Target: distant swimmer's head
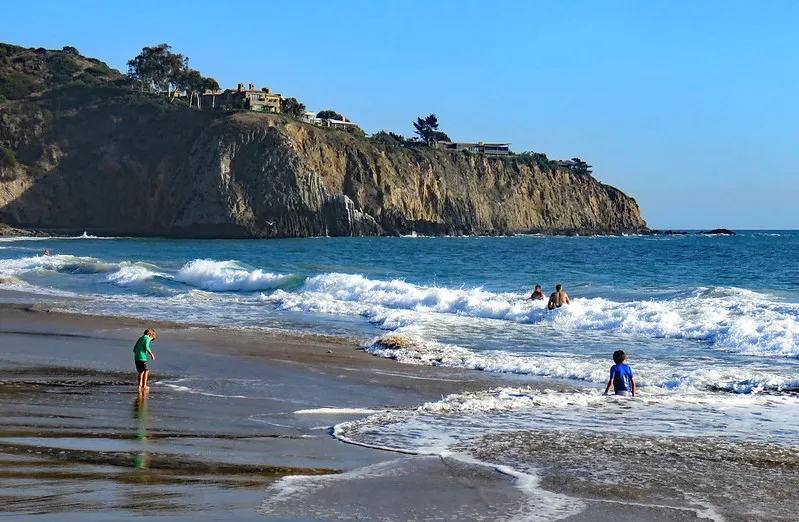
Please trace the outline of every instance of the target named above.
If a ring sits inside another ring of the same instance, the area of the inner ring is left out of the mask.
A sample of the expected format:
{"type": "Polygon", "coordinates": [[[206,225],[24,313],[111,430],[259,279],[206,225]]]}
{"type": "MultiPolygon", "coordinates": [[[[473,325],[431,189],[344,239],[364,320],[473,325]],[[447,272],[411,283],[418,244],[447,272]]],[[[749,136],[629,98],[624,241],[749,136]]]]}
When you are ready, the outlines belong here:
{"type": "Polygon", "coordinates": [[[541,285],[536,285],[535,287],[535,291],[541,291],[541,285]]]}
{"type": "Polygon", "coordinates": [[[145,337],[146,336],[148,336],[152,339],[150,340],[154,340],[156,339],[156,335],[155,331],[151,328],[147,328],[144,332],[145,337]]]}
{"type": "Polygon", "coordinates": [[[626,353],[622,350],[618,350],[613,353],[613,359],[616,364],[621,364],[625,362],[626,360],[626,353]]]}
{"type": "Polygon", "coordinates": [[[562,285],[557,283],[555,287],[556,291],[561,291],[562,287],[562,285]]]}

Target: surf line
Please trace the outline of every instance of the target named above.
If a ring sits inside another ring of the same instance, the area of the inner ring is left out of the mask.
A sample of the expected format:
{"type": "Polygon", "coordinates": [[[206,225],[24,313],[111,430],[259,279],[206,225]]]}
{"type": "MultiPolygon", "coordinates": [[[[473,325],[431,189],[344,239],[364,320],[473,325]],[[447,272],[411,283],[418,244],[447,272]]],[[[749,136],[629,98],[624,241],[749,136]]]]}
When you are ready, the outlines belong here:
{"type": "Polygon", "coordinates": [[[447,459],[478,467],[488,468],[502,475],[512,478],[514,482],[514,486],[527,496],[530,501],[538,500],[551,509],[551,512],[541,513],[542,505],[530,506],[530,514],[536,519],[545,519],[549,516],[568,516],[582,512],[585,507],[582,500],[546,490],[540,487],[540,479],[537,475],[520,471],[509,466],[493,464],[482,461],[461,453],[445,451],[441,452],[395,448],[357,441],[343,434],[342,430],[353,422],[348,421],[331,427],[330,433],[336,439],[348,444],[368,448],[403,454],[438,458],[448,467],[447,459]]]}

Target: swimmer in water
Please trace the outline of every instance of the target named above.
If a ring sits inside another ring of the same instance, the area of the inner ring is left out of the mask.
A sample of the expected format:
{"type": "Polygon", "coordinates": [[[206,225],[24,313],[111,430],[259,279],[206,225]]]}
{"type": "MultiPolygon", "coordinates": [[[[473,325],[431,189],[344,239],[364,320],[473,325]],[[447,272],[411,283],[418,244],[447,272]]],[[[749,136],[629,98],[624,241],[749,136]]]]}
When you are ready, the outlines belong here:
{"type": "Polygon", "coordinates": [[[557,283],[555,292],[551,294],[547,307],[550,310],[554,310],[555,308],[559,308],[565,304],[571,304],[567,293],[562,290],[562,285],[557,283]]]}

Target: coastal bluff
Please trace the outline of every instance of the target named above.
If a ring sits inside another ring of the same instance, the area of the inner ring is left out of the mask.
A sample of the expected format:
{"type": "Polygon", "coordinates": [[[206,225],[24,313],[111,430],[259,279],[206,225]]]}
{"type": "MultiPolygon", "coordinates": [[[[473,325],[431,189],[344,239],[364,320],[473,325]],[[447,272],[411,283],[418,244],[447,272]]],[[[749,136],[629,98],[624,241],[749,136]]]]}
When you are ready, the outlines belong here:
{"type": "MultiPolygon", "coordinates": [[[[75,81],[31,93],[17,100],[0,100],[0,223],[20,228],[73,231],[107,235],[227,238],[257,238],[376,235],[492,235],[522,233],[569,234],[612,234],[648,231],[634,199],[586,174],[576,174],[565,168],[540,166],[519,156],[487,157],[479,154],[378,144],[344,131],[317,127],[279,114],[199,110],[130,89],[116,70],[88,81],[75,81]]],[[[83,73],[98,66],[87,61],[83,73]]]]}

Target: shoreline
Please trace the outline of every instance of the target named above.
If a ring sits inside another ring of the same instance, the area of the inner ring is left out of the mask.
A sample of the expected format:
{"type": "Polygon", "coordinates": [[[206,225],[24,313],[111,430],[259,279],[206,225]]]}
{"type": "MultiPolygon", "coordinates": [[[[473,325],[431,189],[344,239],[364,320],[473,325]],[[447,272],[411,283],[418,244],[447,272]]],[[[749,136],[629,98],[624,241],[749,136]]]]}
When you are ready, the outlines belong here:
{"type": "MultiPolygon", "coordinates": [[[[124,498],[110,504],[96,500],[61,504],[85,480],[104,495],[116,498],[116,484],[134,483],[147,496],[153,484],[170,491],[158,511],[198,520],[213,520],[232,509],[240,520],[263,520],[266,488],[281,487],[281,478],[348,475],[358,482],[359,470],[374,467],[387,470],[376,492],[393,492],[398,480],[411,488],[426,480],[432,492],[453,469],[445,460],[361,447],[335,439],[330,428],[316,427],[324,419],[333,424],[365,415],[352,412],[412,406],[458,391],[489,387],[495,376],[447,368],[409,366],[371,355],[352,342],[321,336],[299,336],[162,323],[155,327],[159,335],[153,346],[158,358],[151,365],[151,389],[146,400],[136,399],[133,369],[128,352],[140,331],[156,322],[38,311],[34,305],[6,304],[0,306],[0,367],[2,371],[0,412],[6,420],[0,431],[0,482],[5,486],[3,513],[30,516],[34,513],[58,514],[60,520],[84,520],[88,509],[98,509],[106,517],[137,512],[124,498]],[[262,398],[229,398],[180,392],[181,368],[188,352],[193,359],[186,368],[188,375],[204,373],[221,361],[234,367],[234,376],[251,370],[285,392],[262,398]],[[198,414],[228,415],[238,420],[259,409],[268,423],[225,427],[225,422],[206,424],[198,414]],[[152,410],[169,406],[175,421],[158,422],[152,410]],[[141,449],[135,439],[148,446],[145,469],[132,465],[141,449]],[[281,402],[295,400],[306,408],[290,407],[285,414],[281,402]],[[87,354],[64,359],[63,354],[77,348],[87,354]],[[424,461],[424,478],[417,476],[419,457],[424,461]],[[42,487],[55,491],[48,498],[41,497],[42,487]],[[135,400],[133,420],[128,415],[130,400],[135,400]],[[108,345],[117,353],[103,361],[108,345]],[[196,502],[208,511],[198,514],[192,504],[196,502]],[[339,411],[325,412],[323,408],[339,404],[339,411]],[[304,410],[320,412],[298,415],[289,412],[304,410]],[[294,397],[312,388],[307,397],[294,397]],[[121,413],[108,402],[121,405],[121,413]]],[[[490,490],[502,503],[512,498],[517,505],[524,498],[512,480],[480,468],[462,466],[456,482],[446,488],[453,497],[453,512],[461,503],[472,504],[475,512],[494,512],[480,498],[481,491],[490,490]]],[[[398,499],[371,504],[357,491],[349,491],[349,501],[365,514],[387,509],[405,519],[409,508],[398,499]]],[[[145,518],[158,521],[160,515],[154,512],[145,518]]],[[[299,519],[328,519],[329,514],[299,519]]],[[[292,509],[279,503],[273,509],[292,509]]],[[[327,503],[340,500],[337,493],[327,503]]]]}
{"type": "MultiPolygon", "coordinates": [[[[369,354],[351,340],[319,335],[301,335],[48,311],[28,295],[29,304],[0,304],[0,396],[0,412],[5,420],[0,432],[0,482],[5,486],[3,514],[56,516],[69,522],[87,519],[86,514],[99,509],[100,519],[134,516],[155,520],[181,518],[210,521],[233,512],[239,520],[420,519],[508,519],[629,520],[699,520],[724,518],[691,502],[659,501],[658,489],[627,499],[622,489],[605,498],[600,486],[573,487],[568,472],[557,470],[570,456],[545,453],[515,457],[543,465],[543,476],[528,475],[499,462],[468,460],[459,455],[407,453],[350,442],[334,433],[333,426],[382,411],[413,408],[448,395],[522,383],[535,388],[536,382],[528,377],[438,366],[410,365],[369,354]],[[151,390],[144,400],[136,397],[130,351],[134,340],[150,325],[159,333],[153,347],[158,359],[151,364],[151,390]],[[155,487],[166,492],[151,513],[118,493],[121,484],[136,491],[135,496],[152,495],[155,487]],[[251,394],[246,387],[254,378],[267,387],[251,394]],[[82,500],[64,504],[79,489],[82,500]],[[224,388],[231,382],[238,384],[235,390],[224,388]]],[[[545,441],[557,435],[531,429],[525,436],[545,441]]]]}
{"type": "Polygon", "coordinates": [[[621,230],[605,229],[534,229],[509,232],[481,234],[435,234],[419,233],[413,230],[392,234],[326,236],[286,236],[262,237],[247,235],[211,235],[155,233],[139,233],[128,230],[119,230],[87,227],[77,228],[41,228],[8,226],[4,227],[0,226],[0,238],[53,239],[57,239],[81,237],[85,235],[87,239],[132,239],[199,240],[251,240],[274,239],[308,239],[336,237],[393,237],[397,238],[418,237],[508,237],[532,235],[551,237],[595,236],[606,237],[619,237],[631,235],[697,235],[698,232],[689,233],[684,231],[670,230],[640,229],[621,230]]]}

